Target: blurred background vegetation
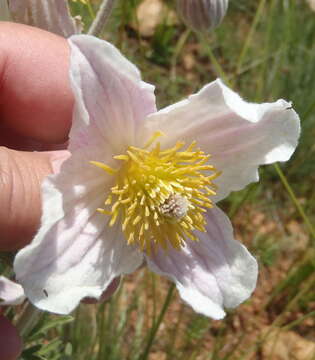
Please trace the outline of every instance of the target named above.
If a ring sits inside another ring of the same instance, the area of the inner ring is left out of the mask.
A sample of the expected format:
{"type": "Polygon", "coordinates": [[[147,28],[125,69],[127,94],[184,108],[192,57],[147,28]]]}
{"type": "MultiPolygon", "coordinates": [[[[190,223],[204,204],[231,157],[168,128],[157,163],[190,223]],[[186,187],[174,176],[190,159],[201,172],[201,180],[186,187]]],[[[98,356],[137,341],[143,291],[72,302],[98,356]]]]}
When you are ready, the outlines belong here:
{"type": "MultiPolygon", "coordinates": [[[[244,243],[257,258],[260,265],[260,275],[257,289],[251,298],[221,321],[214,321],[199,315],[183,304],[167,280],[156,276],[143,268],[131,276],[125,277],[119,290],[109,302],[99,305],[82,305],[72,316],[60,317],[45,314],[28,339],[22,359],[83,360],[172,360],[282,359],[315,360],[315,259],[314,255],[315,181],[315,14],[306,0],[230,0],[229,10],[222,24],[216,30],[204,35],[193,33],[176,16],[175,1],[159,0],[119,0],[101,37],[113,42],[142,72],[144,80],[155,84],[159,108],[170,104],[198,90],[205,84],[220,77],[249,101],[262,102],[283,98],[292,102],[302,121],[302,133],[299,146],[293,158],[286,164],[260,168],[261,181],[231,196],[219,205],[231,216],[237,238],[244,243]]],[[[100,1],[91,1],[86,4],[70,1],[72,13],[81,16],[87,28],[95,15],[100,1]]]]}

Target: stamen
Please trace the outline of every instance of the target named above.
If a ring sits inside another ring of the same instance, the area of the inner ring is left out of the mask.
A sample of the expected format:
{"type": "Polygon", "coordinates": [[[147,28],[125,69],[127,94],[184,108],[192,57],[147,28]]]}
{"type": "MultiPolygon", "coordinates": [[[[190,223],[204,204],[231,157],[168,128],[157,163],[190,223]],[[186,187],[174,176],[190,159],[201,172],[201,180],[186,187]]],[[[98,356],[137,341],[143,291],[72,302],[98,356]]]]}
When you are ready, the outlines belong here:
{"type": "Polygon", "coordinates": [[[112,175],[116,173],[114,172],[116,172],[118,171],[114,169],[103,163],[96,161],[90,161],[90,163],[99,167],[107,172],[112,175]]]}
{"type": "Polygon", "coordinates": [[[158,138],[165,135],[164,133],[160,131],[156,131],[146,143],[144,146],[145,149],[150,147],[158,138]]]}
{"type": "Polygon", "coordinates": [[[213,166],[208,163],[210,156],[206,154],[196,147],[196,141],[192,142],[185,150],[183,142],[178,142],[172,147],[168,149],[161,149],[160,143],[155,141],[164,133],[157,131],[151,137],[142,149],[130,145],[125,154],[115,155],[114,159],[119,162],[116,170],[107,165],[97,161],[90,162],[113,176],[116,183],[110,190],[104,202],[105,209],[96,209],[101,213],[110,217],[109,226],[113,226],[118,221],[128,244],[134,244],[149,255],[159,246],[166,250],[169,246],[180,251],[186,241],[199,241],[194,230],[205,231],[205,224],[204,213],[213,206],[210,197],[216,194],[216,185],[211,181],[217,178],[220,174],[213,166]]]}

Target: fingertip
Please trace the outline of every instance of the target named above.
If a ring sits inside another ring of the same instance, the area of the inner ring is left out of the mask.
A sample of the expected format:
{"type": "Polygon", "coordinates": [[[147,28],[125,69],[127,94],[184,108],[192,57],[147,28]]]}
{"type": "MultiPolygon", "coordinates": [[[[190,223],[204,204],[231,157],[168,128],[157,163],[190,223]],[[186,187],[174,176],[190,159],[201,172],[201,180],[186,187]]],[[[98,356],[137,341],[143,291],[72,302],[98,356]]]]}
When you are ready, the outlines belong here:
{"type": "Polygon", "coordinates": [[[73,101],[68,74],[70,51],[67,41],[63,38],[43,30],[21,24],[7,23],[0,23],[0,80],[1,92],[0,101],[1,105],[0,112],[2,122],[9,128],[21,135],[37,141],[49,143],[60,143],[66,141],[71,124],[73,101]]]}
{"type": "Polygon", "coordinates": [[[22,351],[23,347],[22,339],[19,335],[17,330],[11,323],[7,318],[0,314],[0,345],[1,359],[10,360],[14,360],[18,359],[22,351]]]}
{"type": "Polygon", "coordinates": [[[30,152],[14,151],[0,146],[0,231],[1,235],[0,240],[0,251],[10,251],[15,250],[24,246],[32,240],[40,224],[41,212],[41,183],[46,176],[53,172],[57,162],[59,167],[69,154],[65,151],[49,152],[30,152]]]}

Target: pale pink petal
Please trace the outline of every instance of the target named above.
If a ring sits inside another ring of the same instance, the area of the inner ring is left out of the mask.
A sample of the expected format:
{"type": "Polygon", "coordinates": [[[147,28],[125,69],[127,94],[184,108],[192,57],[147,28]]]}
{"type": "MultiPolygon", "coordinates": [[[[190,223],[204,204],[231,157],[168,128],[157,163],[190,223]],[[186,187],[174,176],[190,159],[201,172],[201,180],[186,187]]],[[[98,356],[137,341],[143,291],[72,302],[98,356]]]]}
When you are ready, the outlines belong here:
{"type": "Polygon", "coordinates": [[[15,22],[27,24],[55,33],[64,37],[68,37],[74,34],[81,32],[82,28],[79,19],[75,19],[71,17],[67,0],[61,0],[9,0],[9,7],[12,17],[15,22]]]}
{"type": "Polygon", "coordinates": [[[24,291],[22,287],[18,284],[10,280],[3,276],[0,276],[0,306],[9,305],[17,305],[22,304],[25,299],[24,291]]]}
{"type": "Polygon", "coordinates": [[[42,188],[43,198],[43,212],[41,228],[30,245],[19,251],[16,257],[14,267],[17,279],[24,289],[26,295],[33,304],[41,309],[57,313],[64,314],[71,312],[81,300],[86,297],[99,298],[114,278],[122,274],[131,272],[142,263],[142,255],[137,250],[127,244],[118,226],[112,227],[107,226],[108,218],[95,210],[102,206],[111,183],[111,177],[95,166],[88,163],[88,159],[92,157],[94,152],[90,151],[89,147],[83,147],[62,164],[59,174],[50,176],[44,181],[42,188]]]}
{"type": "Polygon", "coordinates": [[[215,199],[217,201],[225,197],[232,191],[240,190],[252,181],[258,181],[258,165],[288,160],[296,148],[300,130],[299,118],[288,102],[281,100],[273,103],[255,104],[245,102],[234,92],[225,86],[219,79],[202,88],[197,94],[191,96],[187,99],[164,109],[150,116],[147,125],[147,131],[151,133],[159,128],[167,135],[160,140],[166,145],[170,145],[179,140],[185,140],[188,144],[195,139],[201,149],[212,156],[210,162],[224,173],[215,181],[219,185],[218,193],[215,199]]]}
{"type": "Polygon", "coordinates": [[[128,146],[138,144],[145,141],[142,133],[143,123],[148,114],[156,111],[154,91],[154,87],[142,81],[138,69],[130,62],[112,45],[102,40],[86,35],[72,36],[69,41],[71,48],[71,63],[70,74],[72,87],[75,97],[75,104],[73,125],[70,135],[70,151],[88,144],[97,144],[103,148],[108,147],[107,151],[114,155],[124,152],[128,146]]]}
{"type": "Polygon", "coordinates": [[[249,297],[256,286],[257,274],[257,263],[244,246],[234,239],[232,226],[226,215],[218,207],[209,210],[206,216],[207,224],[207,233],[198,232],[199,242],[187,241],[185,248],[180,251],[170,249],[166,252],[161,250],[147,259],[149,267],[155,272],[168,277],[175,282],[181,297],[186,302],[197,312],[216,319],[222,319],[225,314],[223,308],[234,308],[249,297]]]}

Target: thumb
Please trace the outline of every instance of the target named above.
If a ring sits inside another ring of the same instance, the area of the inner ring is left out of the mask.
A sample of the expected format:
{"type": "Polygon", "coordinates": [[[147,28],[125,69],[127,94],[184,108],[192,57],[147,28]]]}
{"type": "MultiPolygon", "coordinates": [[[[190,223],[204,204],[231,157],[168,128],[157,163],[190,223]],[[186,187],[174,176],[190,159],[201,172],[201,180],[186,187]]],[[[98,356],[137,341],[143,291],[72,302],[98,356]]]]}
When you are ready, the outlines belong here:
{"type": "Polygon", "coordinates": [[[41,202],[40,187],[44,177],[53,172],[53,163],[60,158],[65,158],[65,151],[40,152],[25,152],[12,150],[4,147],[0,147],[0,235],[0,250],[4,251],[9,250],[15,250],[27,244],[32,239],[36,232],[39,225],[41,213],[41,202]]]}
{"type": "Polygon", "coordinates": [[[9,321],[9,320],[0,314],[0,339],[1,359],[12,360],[17,360],[22,351],[22,341],[19,335],[17,330],[9,321]]]}

